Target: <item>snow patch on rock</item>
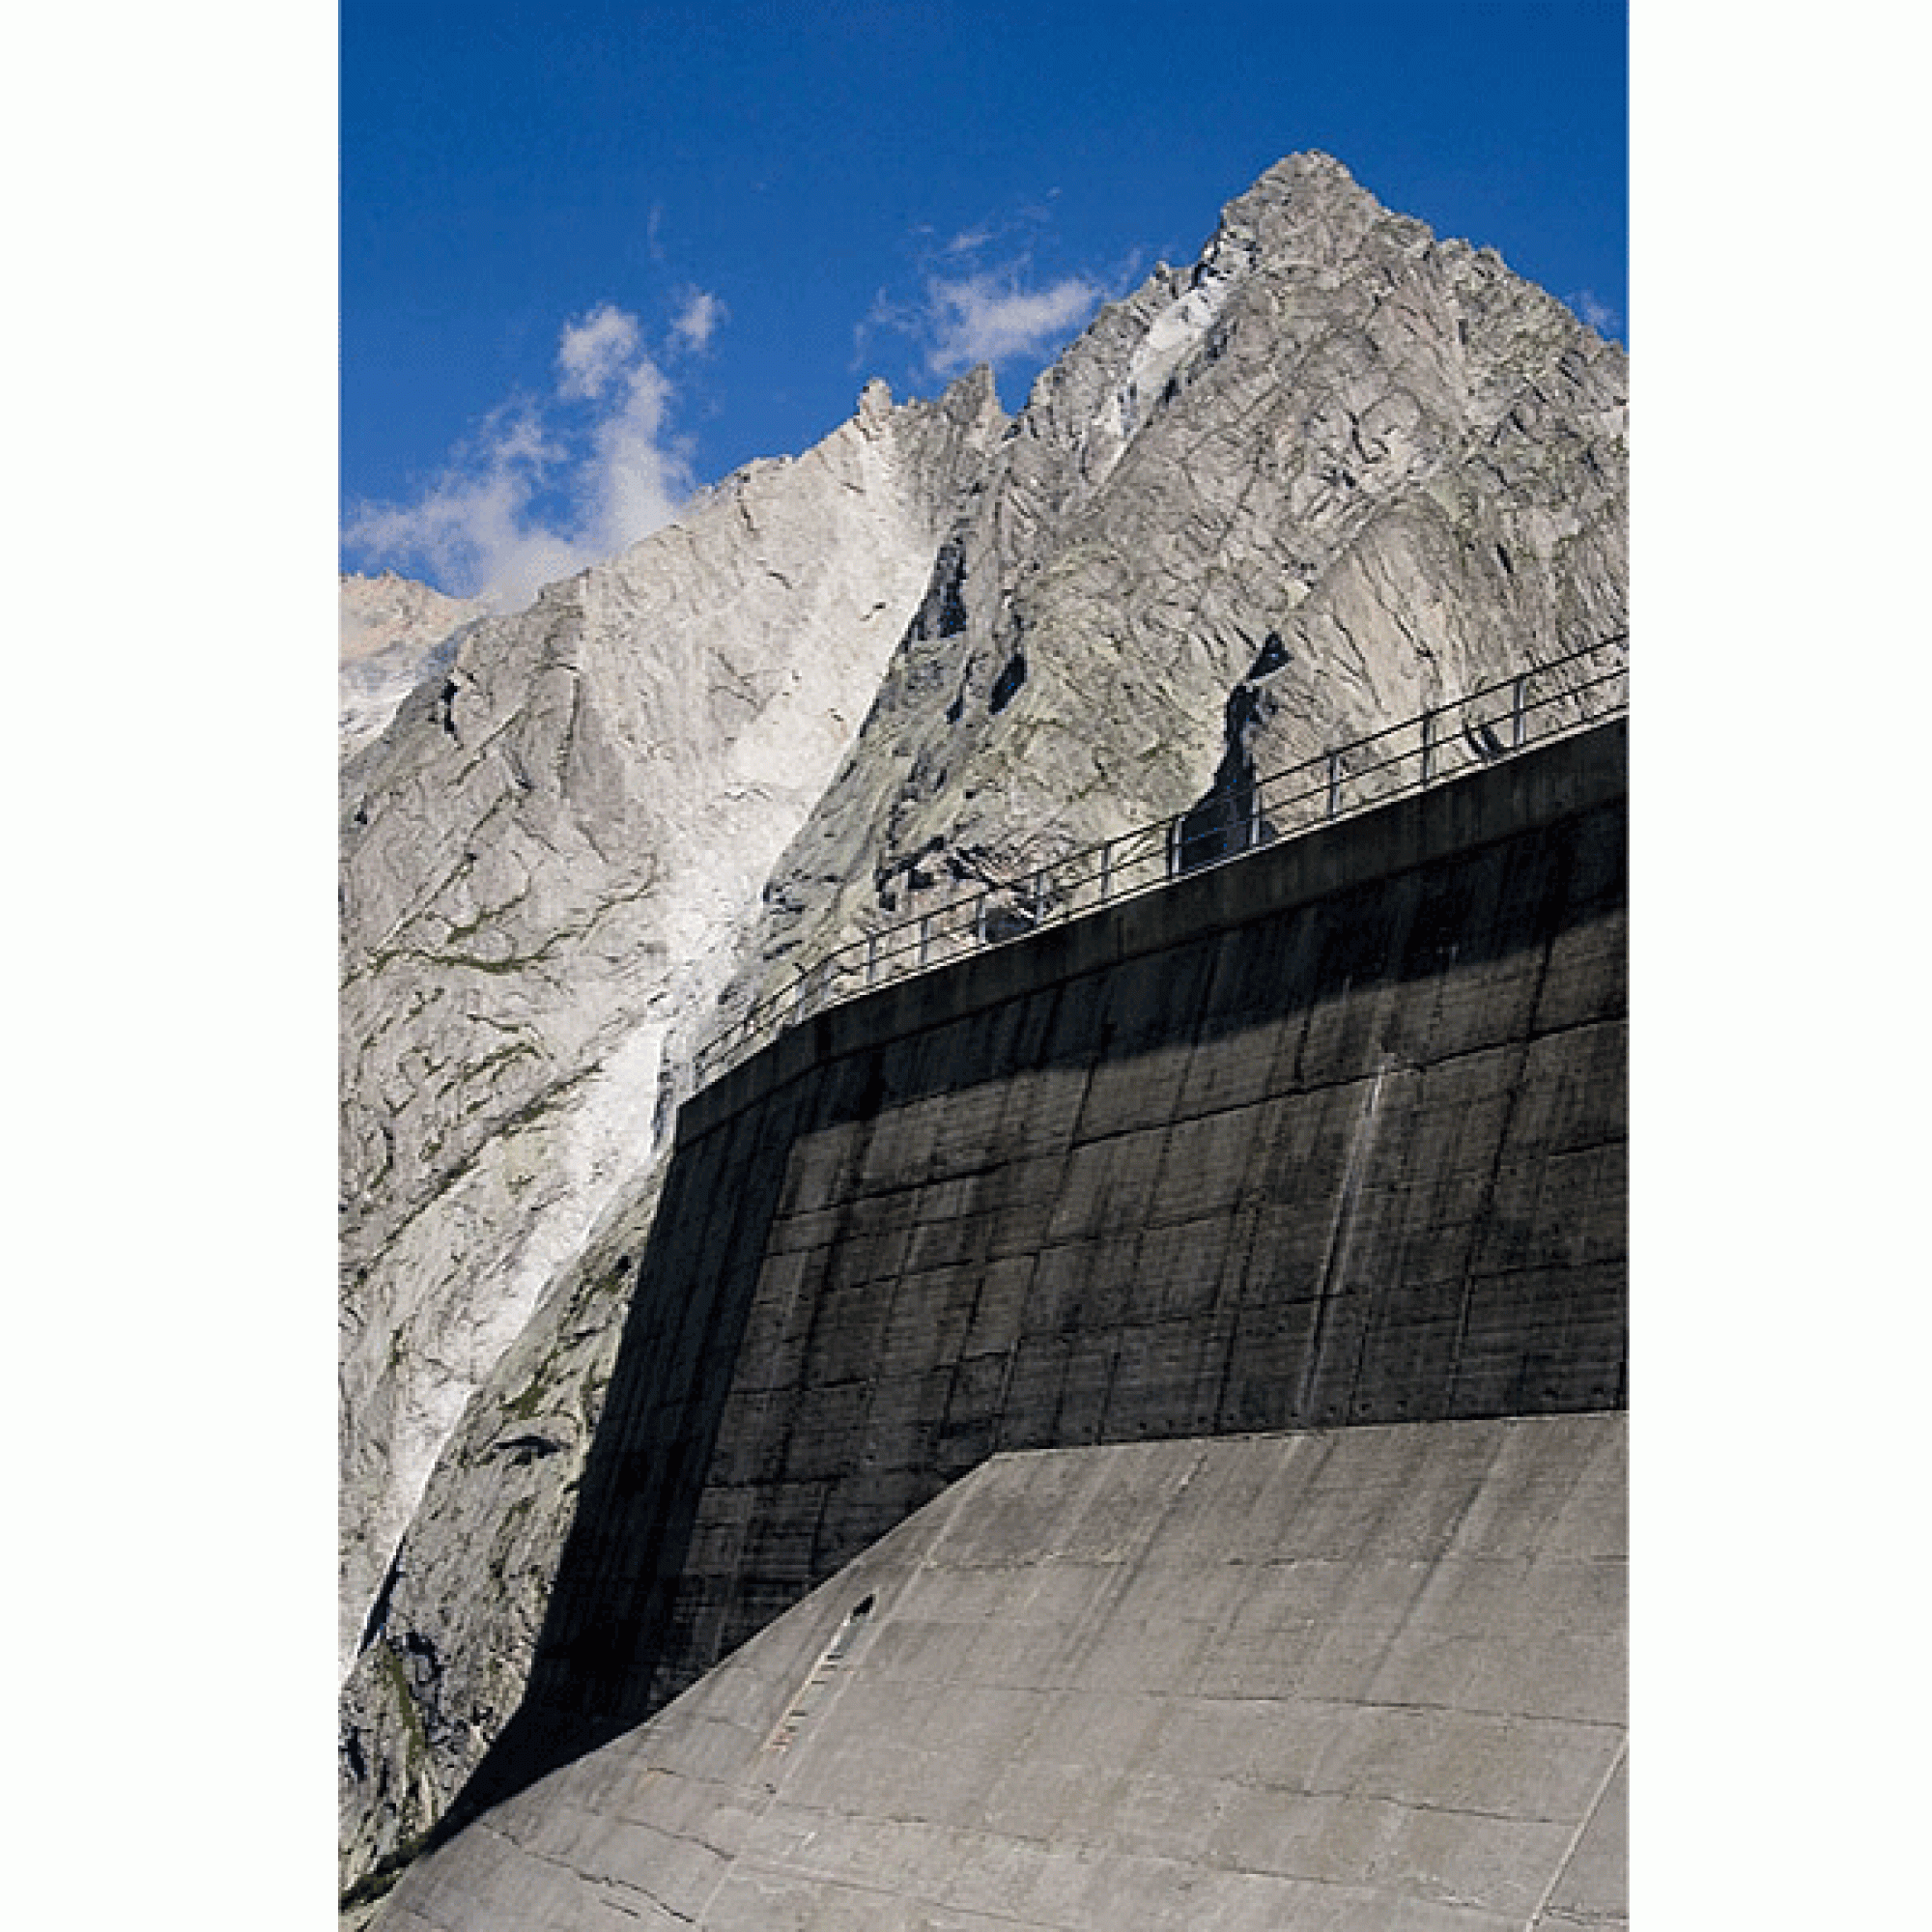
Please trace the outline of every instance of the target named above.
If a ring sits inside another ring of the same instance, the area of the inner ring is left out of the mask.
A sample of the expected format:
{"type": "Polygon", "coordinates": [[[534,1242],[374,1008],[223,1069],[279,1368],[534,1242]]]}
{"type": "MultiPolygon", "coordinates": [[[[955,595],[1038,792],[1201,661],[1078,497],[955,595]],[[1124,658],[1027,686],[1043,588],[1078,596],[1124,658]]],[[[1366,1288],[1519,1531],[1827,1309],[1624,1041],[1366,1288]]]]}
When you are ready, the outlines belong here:
{"type": "Polygon", "coordinates": [[[1236,287],[1236,277],[1224,272],[1207,272],[1155,318],[1130,360],[1125,378],[1112,397],[1103,426],[1123,443],[1135,434],[1180,362],[1205,340],[1236,287]]]}

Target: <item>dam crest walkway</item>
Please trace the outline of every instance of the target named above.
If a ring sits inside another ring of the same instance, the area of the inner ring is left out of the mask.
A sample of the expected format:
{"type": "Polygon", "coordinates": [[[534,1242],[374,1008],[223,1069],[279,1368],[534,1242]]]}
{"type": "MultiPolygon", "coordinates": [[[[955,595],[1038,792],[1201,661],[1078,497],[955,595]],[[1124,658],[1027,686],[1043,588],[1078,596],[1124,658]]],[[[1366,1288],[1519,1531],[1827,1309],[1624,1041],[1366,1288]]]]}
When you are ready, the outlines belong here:
{"type": "Polygon", "coordinates": [[[1591,643],[1264,777],[1244,773],[1183,812],[1073,851],[1014,880],[980,882],[896,923],[867,932],[797,971],[701,1048],[696,1060],[696,1084],[701,1090],[804,1019],[872,990],[941,967],[1277,844],[1628,713],[1628,632],[1591,643]]]}

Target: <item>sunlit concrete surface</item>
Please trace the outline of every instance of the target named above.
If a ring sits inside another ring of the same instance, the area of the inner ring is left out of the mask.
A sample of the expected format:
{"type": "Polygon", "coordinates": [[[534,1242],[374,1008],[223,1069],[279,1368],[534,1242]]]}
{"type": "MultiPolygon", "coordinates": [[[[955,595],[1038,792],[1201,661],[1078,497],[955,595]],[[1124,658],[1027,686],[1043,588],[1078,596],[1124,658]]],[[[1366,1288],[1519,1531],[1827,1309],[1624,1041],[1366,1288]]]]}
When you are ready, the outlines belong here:
{"type": "Polygon", "coordinates": [[[377,1921],[387,1932],[582,1932],[676,1926],[714,1932],[1173,1928],[1173,1932],[1451,1932],[1625,1926],[1626,1419],[1611,1413],[1381,1426],[1001,1455],[979,1466],[721,1663],[651,1721],[555,1772],[476,1821],[407,1874],[377,1921]]]}

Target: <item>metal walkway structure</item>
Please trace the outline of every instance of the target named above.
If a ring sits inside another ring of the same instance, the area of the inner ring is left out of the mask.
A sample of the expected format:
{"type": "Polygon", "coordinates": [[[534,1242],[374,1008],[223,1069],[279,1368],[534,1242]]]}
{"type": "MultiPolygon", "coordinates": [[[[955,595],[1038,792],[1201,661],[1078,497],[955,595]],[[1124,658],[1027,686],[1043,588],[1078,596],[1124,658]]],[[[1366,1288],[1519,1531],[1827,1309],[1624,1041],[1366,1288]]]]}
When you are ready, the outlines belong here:
{"type": "Polygon", "coordinates": [[[978,883],[906,920],[878,928],[828,953],[753,1006],[698,1052],[695,1070],[701,1089],[802,1020],[871,990],[945,965],[1242,857],[1624,714],[1629,710],[1627,631],[1539,665],[1265,777],[1242,779],[1179,813],[1061,857],[1013,881],[978,883]]]}

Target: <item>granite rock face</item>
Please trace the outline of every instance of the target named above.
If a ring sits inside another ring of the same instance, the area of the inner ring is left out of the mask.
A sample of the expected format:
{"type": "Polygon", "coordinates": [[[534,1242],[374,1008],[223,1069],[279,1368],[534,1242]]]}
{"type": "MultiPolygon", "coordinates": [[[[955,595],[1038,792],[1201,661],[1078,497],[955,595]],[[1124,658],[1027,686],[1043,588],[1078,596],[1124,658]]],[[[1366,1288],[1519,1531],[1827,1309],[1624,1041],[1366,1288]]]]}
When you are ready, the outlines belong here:
{"type": "Polygon", "coordinates": [[[623,1326],[623,1297],[646,1236],[664,1176],[659,1163],[624,1195],[462,1412],[369,1615],[369,1631],[341,1691],[340,1729],[343,1780],[340,1859],[344,1886],[375,1868],[440,1815],[519,1705],[623,1326]]]}
{"type": "Polygon", "coordinates": [[[657,1151],[698,1051],[748,1006],[838,946],[954,894],[1197,804],[1235,769],[1271,771],[1477,685],[1627,633],[1625,356],[1496,258],[1384,210],[1333,160],[1306,155],[1282,162],[1229,209],[1197,265],[1159,269],[1071,344],[1009,422],[982,370],[933,402],[896,406],[873,384],[853,419],[806,457],[742,471],[666,529],[505,618],[397,600],[393,677],[413,684],[378,735],[349,734],[343,782],[343,1881],[406,1848],[444,1808],[518,1700],[655,1198],[657,1151]]]}
{"type": "Polygon", "coordinates": [[[402,1530],[461,1411],[651,1149],[665,1033],[679,1007],[700,1003],[732,962],[727,936],[753,907],[770,865],[814,803],[856,730],[925,580],[957,487],[1002,421],[986,381],[961,383],[943,402],[896,408],[870,390],[857,417],[800,461],[755,465],[623,556],[545,590],[527,611],[463,629],[448,666],[413,689],[383,734],[346,761],[342,781],[342,1440],[344,1664],[348,1662],[402,1530]]]}

